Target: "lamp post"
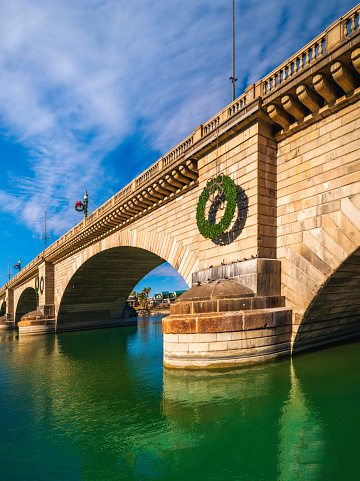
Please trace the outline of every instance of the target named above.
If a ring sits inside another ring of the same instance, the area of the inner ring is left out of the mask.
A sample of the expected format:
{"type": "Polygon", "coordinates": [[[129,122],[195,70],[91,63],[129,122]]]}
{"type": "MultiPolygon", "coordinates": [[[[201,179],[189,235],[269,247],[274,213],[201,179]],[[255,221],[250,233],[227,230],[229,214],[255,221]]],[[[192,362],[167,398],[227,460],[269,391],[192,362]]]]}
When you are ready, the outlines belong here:
{"type": "Polygon", "coordinates": [[[233,9],[232,14],[233,12],[232,35],[232,75],[230,78],[232,85],[232,101],[236,100],[235,99],[235,83],[237,80],[237,78],[235,78],[235,0],[233,0],[233,9]]]}
{"type": "Polygon", "coordinates": [[[15,263],[14,268],[19,270],[20,273],[21,267],[21,259],[19,259],[18,264],[16,264],[15,263]]]}
{"type": "Polygon", "coordinates": [[[84,195],[84,202],[79,201],[75,203],[75,210],[78,212],[84,212],[84,218],[88,217],[87,216],[88,208],[88,198],[87,189],[84,195]]]}

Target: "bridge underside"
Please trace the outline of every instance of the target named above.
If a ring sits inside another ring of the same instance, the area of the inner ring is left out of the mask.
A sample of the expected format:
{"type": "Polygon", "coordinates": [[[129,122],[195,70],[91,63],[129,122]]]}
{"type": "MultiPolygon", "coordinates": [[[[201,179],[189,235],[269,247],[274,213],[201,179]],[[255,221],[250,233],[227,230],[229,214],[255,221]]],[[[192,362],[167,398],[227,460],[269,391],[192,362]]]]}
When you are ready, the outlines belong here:
{"type": "Polygon", "coordinates": [[[127,298],[138,282],[153,269],[165,261],[158,256],[143,249],[131,247],[116,247],[97,254],[84,263],[76,272],[69,282],[64,293],[60,306],[55,331],[83,329],[95,327],[107,327],[125,324],[128,322],[122,315],[127,298]]]}
{"type": "Polygon", "coordinates": [[[17,306],[15,317],[15,325],[17,325],[25,314],[36,309],[38,304],[35,289],[29,287],[24,290],[19,299],[17,306]]]}
{"type": "Polygon", "coordinates": [[[360,247],[344,261],[325,283],[309,305],[304,315],[300,320],[295,314],[295,322],[294,331],[296,334],[293,345],[294,352],[311,347],[360,334],[360,247]]]}

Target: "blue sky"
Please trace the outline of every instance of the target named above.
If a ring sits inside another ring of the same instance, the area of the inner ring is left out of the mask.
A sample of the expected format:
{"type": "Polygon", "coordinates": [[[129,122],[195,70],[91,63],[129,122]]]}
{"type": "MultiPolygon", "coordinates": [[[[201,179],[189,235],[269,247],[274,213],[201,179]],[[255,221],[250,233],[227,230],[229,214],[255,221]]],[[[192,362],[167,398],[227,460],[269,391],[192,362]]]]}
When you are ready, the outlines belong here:
{"type": "MultiPolygon", "coordinates": [[[[69,0],[1,0],[0,5],[0,154],[1,177],[0,190],[0,285],[6,283],[9,255],[12,267],[20,256],[24,266],[44,248],[39,238],[42,234],[44,209],[48,211],[48,225],[53,242],[82,219],[80,214],[75,212],[74,205],[88,189],[91,211],[98,207],[141,172],[231,101],[231,52],[232,0],[152,0],[90,0],[73,2],[69,0]]],[[[236,96],[240,95],[246,86],[258,80],[294,53],[355,5],[353,1],[324,0],[314,1],[263,0],[243,1],[236,0],[236,96]]],[[[165,290],[180,289],[186,285],[169,265],[162,265],[142,282],[157,290],[163,284],[165,290]]]]}

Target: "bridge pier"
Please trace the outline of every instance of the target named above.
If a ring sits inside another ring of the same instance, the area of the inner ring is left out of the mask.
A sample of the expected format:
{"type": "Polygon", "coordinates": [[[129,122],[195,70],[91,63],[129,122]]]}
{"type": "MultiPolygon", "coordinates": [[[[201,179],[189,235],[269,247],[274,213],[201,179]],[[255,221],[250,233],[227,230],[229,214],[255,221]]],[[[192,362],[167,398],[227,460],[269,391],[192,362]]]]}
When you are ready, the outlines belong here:
{"type": "Polygon", "coordinates": [[[21,320],[18,324],[19,331],[19,335],[30,334],[43,334],[54,333],[56,329],[55,305],[43,305],[41,306],[37,306],[37,309],[26,314],[22,316],[21,320]]]}
{"type": "Polygon", "coordinates": [[[29,312],[22,316],[20,322],[18,322],[19,334],[43,334],[56,332],[56,322],[54,298],[54,285],[55,281],[54,266],[51,262],[43,261],[38,268],[38,280],[37,293],[38,305],[36,310],[29,312]]]}
{"type": "Polygon", "coordinates": [[[4,311],[2,316],[0,318],[0,329],[15,329],[14,308],[14,293],[12,289],[6,289],[5,295],[2,306],[1,305],[1,310],[4,311]]]}
{"type": "Polygon", "coordinates": [[[171,308],[170,316],[163,319],[164,346],[164,366],[176,368],[221,368],[269,361],[291,354],[292,318],[292,310],[285,307],[285,298],[280,295],[280,284],[281,266],[279,261],[272,259],[252,259],[250,260],[200,271],[193,274],[193,287],[179,298],[171,308]]]}
{"type": "Polygon", "coordinates": [[[229,264],[200,270],[192,274],[192,286],[210,281],[214,281],[222,279],[230,279],[245,285],[253,291],[256,296],[277,296],[281,295],[281,263],[278,259],[264,258],[253,258],[239,262],[233,262],[229,264]]]}

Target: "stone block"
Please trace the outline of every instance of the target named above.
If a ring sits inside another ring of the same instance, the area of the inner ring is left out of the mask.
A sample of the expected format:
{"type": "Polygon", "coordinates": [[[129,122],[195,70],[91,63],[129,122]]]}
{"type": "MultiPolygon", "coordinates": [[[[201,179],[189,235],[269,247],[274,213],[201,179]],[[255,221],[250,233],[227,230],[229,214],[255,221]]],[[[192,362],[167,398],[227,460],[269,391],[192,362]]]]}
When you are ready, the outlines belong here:
{"type": "Polygon", "coordinates": [[[209,344],[209,351],[226,351],[228,346],[227,347],[227,342],[214,342],[209,344]]]}
{"type": "Polygon", "coordinates": [[[182,318],[178,317],[174,318],[167,317],[169,318],[163,318],[162,323],[162,332],[167,334],[170,333],[178,334],[183,333],[196,333],[196,317],[188,318],[190,317],[182,318]]]}
{"type": "Polygon", "coordinates": [[[171,344],[173,351],[178,352],[188,352],[189,350],[189,344],[185,343],[179,343],[175,344],[171,344]]]}
{"type": "Polygon", "coordinates": [[[261,309],[265,309],[267,306],[268,308],[266,300],[267,298],[264,296],[260,296],[262,297],[254,297],[252,300],[252,309],[257,310],[261,309]]]}
{"type": "Polygon", "coordinates": [[[206,352],[210,350],[212,350],[210,346],[215,343],[210,344],[205,342],[200,342],[202,343],[189,343],[189,352],[206,352]]]}
{"type": "Polygon", "coordinates": [[[270,308],[285,307],[285,297],[283,296],[267,296],[266,298],[265,296],[266,302],[266,308],[270,308]]]}
{"type": "Polygon", "coordinates": [[[281,273],[276,274],[270,273],[261,273],[257,275],[257,286],[256,291],[257,295],[262,296],[276,296],[281,294],[281,273]]]}
{"type": "Polygon", "coordinates": [[[175,343],[179,342],[179,335],[177,334],[168,334],[164,333],[163,336],[163,338],[164,342],[171,343],[175,343]]]}
{"type": "Polygon", "coordinates": [[[245,341],[240,339],[238,340],[232,340],[227,342],[227,349],[230,350],[239,350],[244,348],[245,347],[244,344],[245,341]]]}
{"type": "Polygon", "coordinates": [[[171,304],[170,309],[171,315],[176,315],[193,314],[193,303],[177,302],[179,303],[175,303],[171,304]]]}
{"type": "Polygon", "coordinates": [[[291,309],[283,308],[281,309],[275,309],[271,312],[273,312],[273,326],[276,327],[288,325],[292,324],[292,313],[291,309]]]}
{"type": "Polygon", "coordinates": [[[254,274],[240,275],[234,277],[234,281],[235,280],[245,285],[251,289],[257,294],[257,276],[254,272],[254,274]]]}
{"type": "Polygon", "coordinates": [[[207,300],[208,301],[203,301],[193,302],[193,311],[195,314],[200,313],[209,313],[218,311],[217,306],[217,301],[207,300]]]}
{"type": "Polygon", "coordinates": [[[228,311],[238,311],[252,309],[252,306],[253,298],[248,297],[250,298],[230,299],[221,299],[217,302],[219,302],[219,312],[228,311]]]}
{"type": "Polygon", "coordinates": [[[225,332],[223,333],[217,333],[216,336],[216,340],[217,342],[221,341],[221,342],[225,341],[229,341],[232,340],[232,332],[225,332]]]}
{"type": "Polygon", "coordinates": [[[225,332],[241,330],[243,329],[243,314],[241,311],[236,313],[221,313],[217,315],[212,316],[200,315],[197,320],[197,324],[198,332],[204,333],[215,332],[225,332]]]}
{"type": "Polygon", "coordinates": [[[272,318],[272,313],[268,311],[263,310],[254,311],[244,312],[244,330],[261,329],[273,326],[272,318]]]}

